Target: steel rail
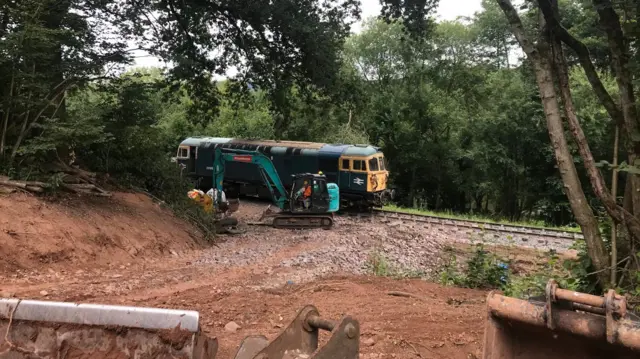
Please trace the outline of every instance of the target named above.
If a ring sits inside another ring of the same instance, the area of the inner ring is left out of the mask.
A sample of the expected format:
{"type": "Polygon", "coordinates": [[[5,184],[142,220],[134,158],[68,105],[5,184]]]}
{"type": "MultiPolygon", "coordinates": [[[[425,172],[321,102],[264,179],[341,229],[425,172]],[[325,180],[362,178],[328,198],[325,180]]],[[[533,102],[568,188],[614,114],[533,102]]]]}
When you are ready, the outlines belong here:
{"type": "Polygon", "coordinates": [[[507,224],[503,224],[479,221],[475,220],[456,219],[425,214],[417,214],[381,209],[373,209],[371,213],[344,212],[339,215],[344,215],[362,217],[378,217],[388,219],[395,219],[403,221],[409,221],[421,223],[437,224],[442,225],[497,232],[519,235],[526,235],[544,237],[575,241],[585,239],[581,233],[553,229],[507,224]]]}

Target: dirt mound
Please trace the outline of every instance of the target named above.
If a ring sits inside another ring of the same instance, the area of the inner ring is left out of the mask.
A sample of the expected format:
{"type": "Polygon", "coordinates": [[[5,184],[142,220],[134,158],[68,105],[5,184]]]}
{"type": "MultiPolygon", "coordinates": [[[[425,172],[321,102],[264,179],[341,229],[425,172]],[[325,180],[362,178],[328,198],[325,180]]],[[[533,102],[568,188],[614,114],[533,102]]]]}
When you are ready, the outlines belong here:
{"type": "Polygon", "coordinates": [[[86,266],[96,267],[123,264],[158,255],[177,255],[181,252],[199,247],[192,227],[183,221],[176,219],[168,209],[162,208],[144,194],[115,192],[112,198],[67,197],[53,201],[39,198],[29,194],[18,193],[0,197],[0,272],[10,273],[16,270],[27,270],[40,268],[44,265],[55,268],[63,268],[72,264],[76,268],[86,266]]]}

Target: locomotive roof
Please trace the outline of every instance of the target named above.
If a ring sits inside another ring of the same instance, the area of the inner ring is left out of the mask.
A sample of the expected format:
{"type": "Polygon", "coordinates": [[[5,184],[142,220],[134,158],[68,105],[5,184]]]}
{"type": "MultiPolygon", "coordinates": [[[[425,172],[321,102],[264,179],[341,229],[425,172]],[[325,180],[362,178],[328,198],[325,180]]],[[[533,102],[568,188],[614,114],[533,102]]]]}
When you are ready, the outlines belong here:
{"type": "Polygon", "coordinates": [[[368,156],[376,153],[379,151],[378,147],[367,145],[331,144],[314,142],[296,141],[257,140],[247,140],[235,138],[209,137],[190,137],[182,141],[181,145],[194,146],[198,146],[203,143],[230,144],[265,146],[306,149],[317,150],[320,152],[338,153],[351,156],[368,156]]]}

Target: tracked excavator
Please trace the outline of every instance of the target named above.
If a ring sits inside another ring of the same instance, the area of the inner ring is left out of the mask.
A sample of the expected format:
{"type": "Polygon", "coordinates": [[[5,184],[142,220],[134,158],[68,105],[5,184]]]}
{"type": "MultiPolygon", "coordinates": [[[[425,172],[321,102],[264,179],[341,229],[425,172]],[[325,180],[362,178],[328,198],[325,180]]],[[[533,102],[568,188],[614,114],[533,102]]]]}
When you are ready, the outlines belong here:
{"type": "MultiPolygon", "coordinates": [[[[25,359],[30,358],[53,359],[69,358],[80,359],[126,358],[155,359],[217,359],[218,342],[216,338],[201,331],[199,312],[185,310],[37,301],[13,299],[0,299],[0,359],[25,359]]],[[[508,297],[492,291],[488,296],[482,359],[628,359],[640,357],[640,322],[627,308],[626,298],[611,290],[603,297],[561,289],[555,281],[549,281],[545,295],[538,299],[524,300],[508,297]]],[[[244,338],[230,359],[355,359],[359,357],[360,322],[348,315],[335,322],[321,317],[317,308],[308,304],[299,310],[296,316],[280,334],[271,340],[261,335],[251,335],[244,338]],[[320,347],[320,330],[329,331],[329,337],[320,347]]],[[[429,358],[438,358],[435,351],[429,358]]],[[[477,358],[472,353],[466,358],[477,358]]]]}
{"type": "Polygon", "coordinates": [[[273,202],[280,211],[275,214],[269,214],[273,219],[272,225],[276,228],[303,229],[316,228],[330,229],[334,225],[333,214],[339,210],[339,187],[334,183],[328,183],[326,177],[321,174],[304,173],[292,175],[292,187],[290,192],[287,191],[273,163],[269,158],[260,152],[217,147],[214,152],[213,165],[213,185],[215,190],[214,209],[217,214],[225,211],[220,206],[223,202],[222,197],[226,162],[240,162],[253,164],[257,167],[266,187],[270,191],[273,202]]]}

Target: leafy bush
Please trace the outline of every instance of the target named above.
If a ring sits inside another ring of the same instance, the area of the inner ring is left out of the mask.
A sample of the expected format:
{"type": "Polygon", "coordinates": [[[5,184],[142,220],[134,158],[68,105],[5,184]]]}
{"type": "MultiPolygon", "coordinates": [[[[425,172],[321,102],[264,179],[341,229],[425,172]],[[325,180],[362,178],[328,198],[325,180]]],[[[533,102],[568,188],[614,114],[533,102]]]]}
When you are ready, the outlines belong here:
{"type": "Polygon", "coordinates": [[[463,272],[459,272],[457,260],[453,255],[450,261],[443,267],[440,273],[440,281],[442,284],[459,286],[469,288],[500,288],[507,284],[510,278],[509,263],[502,260],[497,256],[485,250],[483,244],[476,244],[472,246],[473,250],[473,254],[467,263],[463,272]]]}
{"type": "Polygon", "coordinates": [[[369,254],[369,257],[366,266],[369,272],[370,272],[377,276],[389,276],[391,273],[391,269],[387,259],[383,254],[376,250],[369,254]]]}
{"type": "Polygon", "coordinates": [[[503,287],[505,295],[525,299],[536,296],[543,295],[547,284],[550,279],[555,279],[561,288],[577,291],[586,292],[590,292],[594,289],[589,290],[585,276],[586,273],[580,262],[576,262],[569,260],[565,260],[561,263],[559,257],[555,251],[550,251],[546,254],[547,260],[535,272],[520,276],[512,276],[508,284],[503,287]]]}
{"type": "Polygon", "coordinates": [[[396,279],[409,278],[423,278],[427,277],[425,271],[413,268],[403,268],[391,263],[385,255],[377,249],[370,252],[365,266],[368,272],[376,276],[388,277],[392,277],[396,279]]]}

